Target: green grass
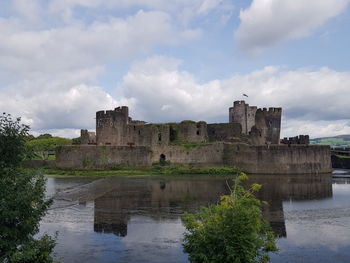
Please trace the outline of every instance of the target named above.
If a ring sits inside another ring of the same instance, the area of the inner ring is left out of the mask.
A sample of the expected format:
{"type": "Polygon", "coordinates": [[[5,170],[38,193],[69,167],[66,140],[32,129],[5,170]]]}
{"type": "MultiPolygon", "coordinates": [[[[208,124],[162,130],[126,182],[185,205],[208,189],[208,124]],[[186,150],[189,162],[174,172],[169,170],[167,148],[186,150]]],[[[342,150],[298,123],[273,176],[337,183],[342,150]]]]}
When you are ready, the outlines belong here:
{"type": "Polygon", "coordinates": [[[156,165],[149,167],[117,167],[109,169],[68,169],[49,167],[42,167],[44,174],[57,176],[60,177],[80,177],[78,176],[87,177],[103,177],[115,175],[132,176],[139,176],[162,175],[170,175],[201,174],[218,175],[222,175],[237,174],[239,171],[235,169],[227,167],[213,166],[202,167],[184,166],[175,165],[165,166],[156,165]]]}
{"type": "Polygon", "coordinates": [[[335,155],[339,158],[346,159],[350,159],[350,156],[344,155],[335,155]]]}

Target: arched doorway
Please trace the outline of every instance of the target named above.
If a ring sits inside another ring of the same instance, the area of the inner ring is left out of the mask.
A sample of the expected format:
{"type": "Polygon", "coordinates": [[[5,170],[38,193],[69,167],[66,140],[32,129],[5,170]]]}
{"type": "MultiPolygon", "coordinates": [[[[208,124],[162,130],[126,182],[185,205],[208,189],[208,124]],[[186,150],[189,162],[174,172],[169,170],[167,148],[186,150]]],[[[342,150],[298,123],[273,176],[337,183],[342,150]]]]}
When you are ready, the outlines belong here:
{"type": "Polygon", "coordinates": [[[159,162],[161,163],[165,163],[166,161],[166,155],[165,154],[161,154],[160,157],[159,162]]]}

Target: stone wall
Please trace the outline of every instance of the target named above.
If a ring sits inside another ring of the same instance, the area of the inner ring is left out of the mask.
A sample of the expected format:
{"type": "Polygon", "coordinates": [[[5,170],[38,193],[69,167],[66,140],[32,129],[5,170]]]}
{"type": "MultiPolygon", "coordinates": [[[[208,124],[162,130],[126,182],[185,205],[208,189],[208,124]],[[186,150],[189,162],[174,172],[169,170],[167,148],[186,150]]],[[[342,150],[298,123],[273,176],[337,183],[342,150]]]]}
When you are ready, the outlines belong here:
{"type": "Polygon", "coordinates": [[[151,154],[150,148],[148,147],[108,146],[82,145],[74,145],[70,146],[62,146],[56,148],[56,166],[62,168],[108,168],[120,165],[123,166],[146,166],[151,164],[150,158],[151,154]]]}
{"type": "Polygon", "coordinates": [[[208,137],[210,142],[221,141],[234,141],[239,140],[241,139],[242,131],[241,125],[238,123],[221,123],[217,124],[209,124],[207,125],[208,137]]]}
{"type": "Polygon", "coordinates": [[[224,165],[240,169],[249,173],[270,174],[291,174],[324,173],[331,173],[330,150],[330,146],[318,146],[296,145],[292,146],[282,145],[258,146],[252,146],[245,144],[225,144],[223,161],[224,165]]]}
{"type": "Polygon", "coordinates": [[[161,155],[163,155],[166,161],[170,161],[170,163],[177,164],[183,164],[206,165],[223,165],[223,143],[213,143],[215,144],[202,145],[198,145],[192,148],[187,149],[183,146],[179,146],[175,145],[171,146],[162,146],[152,148],[153,153],[151,158],[152,162],[159,162],[161,155]]]}
{"type": "Polygon", "coordinates": [[[286,138],[288,137],[284,137],[282,140],[281,138],[281,144],[288,144],[286,145],[294,144],[309,144],[310,142],[309,135],[301,135],[293,137],[286,138]]]}
{"type": "Polygon", "coordinates": [[[258,146],[252,146],[242,143],[218,143],[198,145],[191,148],[187,148],[175,145],[167,146],[158,145],[152,148],[140,146],[136,147],[118,146],[96,146],[92,145],[70,146],[58,147],[56,151],[56,166],[63,168],[106,168],[120,165],[123,166],[148,166],[155,162],[159,162],[161,158],[173,164],[188,164],[202,166],[214,165],[231,167],[251,173],[268,174],[296,174],[319,173],[328,173],[331,171],[330,152],[329,146],[318,146],[296,145],[292,146],[282,145],[258,146]]]}
{"type": "Polygon", "coordinates": [[[127,133],[126,140],[128,141],[124,142],[124,146],[125,145],[131,144],[135,146],[146,146],[161,145],[165,145],[169,144],[169,125],[163,124],[148,124],[144,125],[127,125],[127,133]]]}
{"type": "Polygon", "coordinates": [[[281,143],[280,142],[280,138],[281,120],[282,108],[269,108],[269,110],[264,108],[256,110],[255,121],[255,125],[252,129],[250,134],[251,136],[251,144],[254,145],[277,144],[281,143]]]}
{"type": "Polygon", "coordinates": [[[190,121],[183,121],[180,123],[171,123],[169,124],[170,128],[170,141],[172,142],[176,141],[183,142],[208,142],[207,123],[203,121],[198,122],[190,121]]]}
{"type": "Polygon", "coordinates": [[[81,137],[80,135],[81,140],[80,144],[96,144],[96,136],[95,132],[89,132],[88,130],[84,129],[82,129],[81,132],[81,137]]]}
{"type": "Polygon", "coordinates": [[[102,111],[98,111],[96,114],[96,139],[97,145],[127,145],[125,144],[127,133],[127,125],[129,120],[128,111],[128,107],[122,106],[124,107],[119,107],[114,110],[102,111]]]}
{"type": "Polygon", "coordinates": [[[331,158],[332,166],[333,168],[344,169],[350,169],[350,158],[346,158],[346,157],[341,158],[337,156],[332,154],[331,158]]]}
{"type": "MultiPolygon", "coordinates": [[[[169,125],[165,124],[147,124],[143,121],[133,120],[128,116],[128,107],[119,107],[112,111],[100,111],[96,113],[96,139],[97,145],[130,146],[142,146],[163,145],[169,143],[169,125]]],[[[87,135],[84,134],[84,143],[85,143],[87,135]]]]}

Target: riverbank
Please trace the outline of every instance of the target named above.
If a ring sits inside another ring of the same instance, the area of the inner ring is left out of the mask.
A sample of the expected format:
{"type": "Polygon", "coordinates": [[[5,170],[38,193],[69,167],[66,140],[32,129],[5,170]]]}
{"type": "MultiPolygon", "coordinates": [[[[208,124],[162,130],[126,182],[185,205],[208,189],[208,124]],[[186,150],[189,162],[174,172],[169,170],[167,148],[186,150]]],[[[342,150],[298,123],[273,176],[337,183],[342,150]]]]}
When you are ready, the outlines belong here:
{"type": "Polygon", "coordinates": [[[111,169],[73,169],[50,167],[44,167],[40,168],[45,175],[49,175],[55,177],[102,177],[120,175],[138,175],[142,176],[159,175],[173,175],[196,174],[225,175],[234,174],[241,172],[235,169],[227,167],[213,166],[200,167],[188,166],[171,165],[167,166],[162,166],[158,166],[142,167],[118,167],[111,169]]]}

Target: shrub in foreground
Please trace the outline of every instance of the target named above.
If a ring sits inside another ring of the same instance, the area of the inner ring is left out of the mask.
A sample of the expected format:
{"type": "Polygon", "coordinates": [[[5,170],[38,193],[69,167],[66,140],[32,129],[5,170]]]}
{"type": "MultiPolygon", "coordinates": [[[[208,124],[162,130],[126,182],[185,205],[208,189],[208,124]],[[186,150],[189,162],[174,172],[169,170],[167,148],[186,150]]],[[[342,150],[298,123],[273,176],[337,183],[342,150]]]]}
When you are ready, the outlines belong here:
{"type": "Polygon", "coordinates": [[[45,200],[45,181],[42,175],[21,169],[20,164],[26,156],[25,138],[28,134],[29,127],[24,125],[20,124],[20,119],[13,120],[10,115],[4,114],[0,117],[0,219],[0,262],[47,263],[53,261],[50,254],[54,247],[55,241],[48,236],[43,236],[40,240],[33,237],[38,233],[40,220],[46,212],[51,202],[50,200],[45,200]]]}
{"type": "Polygon", "coordinates": [[[222,196],[219,204],[201,208],[199,212],[195,214],[184,214],[183,221],[187,230],[184,235],[183,247],[185,252],[189,254],[189,259],[191,262],[220,263],[230,262],[231,263],[245,263],[268,262],[269,258],[268,253],[277,251],[274,235],[268,223],[262,219],[262,214],[261,207],[263,203],[254,197],[253,193],[259,190],[261,186],[254,183],[248,191],[241,185],[241,181],[246,180],[247,176],[243,173],[234,181],[234,187],[229,195],[222,196]]]}

